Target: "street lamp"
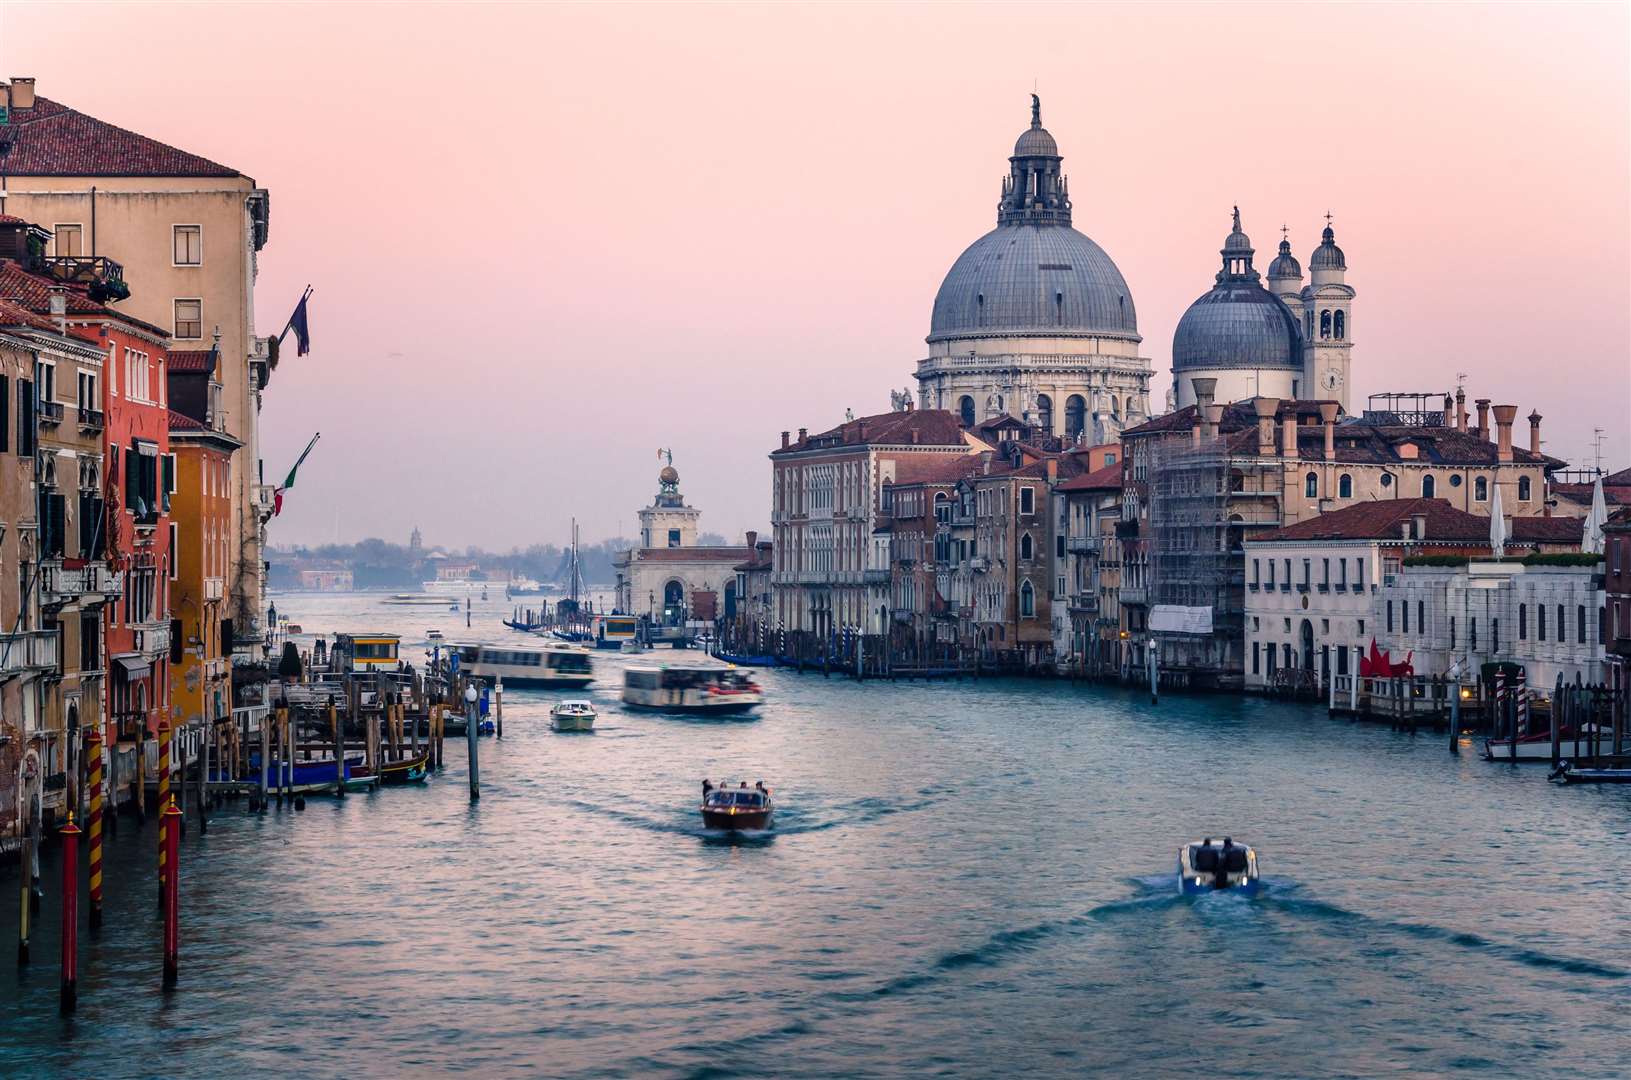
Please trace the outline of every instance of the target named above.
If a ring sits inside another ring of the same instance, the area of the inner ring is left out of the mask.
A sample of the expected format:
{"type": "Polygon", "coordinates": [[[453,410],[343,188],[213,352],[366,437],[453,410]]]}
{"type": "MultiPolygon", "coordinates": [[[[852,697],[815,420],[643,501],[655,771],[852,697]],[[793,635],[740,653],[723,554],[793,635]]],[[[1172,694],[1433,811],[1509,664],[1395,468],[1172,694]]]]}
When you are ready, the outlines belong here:
{"type": "Polygon", "coordinates": [[[479,801],[478,728],[477,703],[479,694],[473,684],[467,683],[464,694],[466,709],[467,740],[469,772],[470,798],[472,802],[479,801]]]}

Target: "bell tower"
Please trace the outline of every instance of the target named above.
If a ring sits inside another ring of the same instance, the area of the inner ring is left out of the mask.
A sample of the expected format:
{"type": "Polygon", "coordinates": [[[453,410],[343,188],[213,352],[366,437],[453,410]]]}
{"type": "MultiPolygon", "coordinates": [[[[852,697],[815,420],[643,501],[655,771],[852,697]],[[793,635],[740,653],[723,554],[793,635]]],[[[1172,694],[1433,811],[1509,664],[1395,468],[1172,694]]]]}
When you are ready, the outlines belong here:
{"type": "Polygon", "coordinates": [[[672,452],[664,449],[659,455],[666,457],[666,463],[659,473],[659,489],[651,505],[638,511],[641,529],[641,548],[692,547],[696,546],[700,511],[687,505],[682,494],[678,490],[679,474],[672,464],[672,452]]]}
{"type": "Polygon", "coordinates": [[[1305,351],[1303,376],[1299,396],[1309,399],[1336,400],[1346,412],[1349,406],[1352,338],[1352,303],[1356,292],[1345,282],[1346,264],[1344,251],[1335,244],[1331,216],[1328,212],[1321,242],[1309,259],[1310,283],[1301,292],[1305,351]]]}

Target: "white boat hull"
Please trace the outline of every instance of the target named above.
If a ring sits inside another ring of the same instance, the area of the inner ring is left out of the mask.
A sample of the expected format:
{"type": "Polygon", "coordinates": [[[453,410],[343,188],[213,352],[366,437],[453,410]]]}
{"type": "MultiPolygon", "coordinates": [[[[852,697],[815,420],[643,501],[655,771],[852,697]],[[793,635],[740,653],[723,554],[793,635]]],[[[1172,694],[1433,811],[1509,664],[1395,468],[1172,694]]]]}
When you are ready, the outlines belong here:
{"type": "Polygon", "coordinates": [[[553,715],[551,719],[551,727],[553,731],[567,733],[592,731],[596,717],[592,714],[566,714],[564,715],[553,715]]]}

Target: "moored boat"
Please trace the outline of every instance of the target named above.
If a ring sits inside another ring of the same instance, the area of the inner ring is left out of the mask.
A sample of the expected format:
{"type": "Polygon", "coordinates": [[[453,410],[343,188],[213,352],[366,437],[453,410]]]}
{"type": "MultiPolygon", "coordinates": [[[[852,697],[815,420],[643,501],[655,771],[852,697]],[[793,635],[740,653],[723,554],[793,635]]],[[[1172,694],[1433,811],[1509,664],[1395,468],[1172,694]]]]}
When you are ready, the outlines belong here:
{"type": "Polygon", "coordinates": [[[555,732],[587,732],[592,731],[597,714],[591,702],[583,699],[573,699],[560,701],[550,709],[551,727],[555,732]]]}
{"type": "MultiPolygon", "coordinates": [[[[1484,755],[1487,760],[1498,762],[1506,761],[1529,762],[1550,762],[1552,758],[1550,731],[1518,737],[1515,755],[1509,738],[1485,738],[1484,743],[1484,755]]],[[[1575,736],[1571,728],[1560,732],[1559,740],[1560,754],[1573,754],[1575,736]]],[[[1584,746],[1594,734],[1599,734],[1598,726],[1594,724],[1584,724],[1581,729],[1579,741],[1584,746]]],[[[1605,728],[1599,733],[1606,744],[1611,738],[1612,732],[1605,728]]]]}
{"type": "Polygon", "coordinates": [[[1180,893],[1193,894],[1229,889],[1237,889],[1249,894],[1257,892],[1259,879],[1256,853],[1248,845],[1235,844],[1229,836],[1220,841],[1210,838],[1184,845],[1178,853],[1178,874],[1180,893]]]}
{"type": "Polygon", "coordinates": [[[657,668],[640,667],[625,669],[622,703],[635,708],[675,713],[724,715],[748,712],[762,704],[763,696],[760,686],[752,680],[752,671],[716,664],[667,664],[657,668]]]}
{"type": "MultiPolygon", "coordinates": [[[[335,759],[329,758],[297,759],[286,765],[276,758],[271,759],[267,775],[268,791],[275,794],[280,791],[286,794],[319,794],[333,792],[336,780],[335,759]]],[[[364,765],[363,755],[347,755],[345,762],[345,786],[351,791],[353,778],[360,780],[364,765]]],[[[260,774],[259,753],[251,753],[249,765],[249,776],[258,778],[260,774]]],[[[378,782],[378,778],[370,776],[366,787],[378,782]]]]}
{"type": "Polygon", "coordinates": [[[771,828],[773,817],[773,805],[770,789],[764,786],[762,780],[750,789],[743,781],[736,789],[722,783],[718,788],[703,780],[704,794],[700,810],[705,828],[732,830],[763,830],[771,828]]]}
{"type": "Polygon", "coordinates": [[[391,785],[406,784],[425,780],[427,775],[430,752],[428,748],[417,755],[399,760],[382,762],[379,768],[379,779],[382,784],[391,785]]]}

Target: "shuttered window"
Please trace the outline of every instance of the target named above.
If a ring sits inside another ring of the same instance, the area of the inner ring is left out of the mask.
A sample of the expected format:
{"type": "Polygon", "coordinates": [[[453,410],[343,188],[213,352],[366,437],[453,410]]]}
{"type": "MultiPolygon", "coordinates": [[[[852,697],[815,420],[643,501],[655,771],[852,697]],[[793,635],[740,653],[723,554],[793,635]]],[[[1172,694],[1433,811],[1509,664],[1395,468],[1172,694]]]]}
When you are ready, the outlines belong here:
{"type": "Polygon", "coordinates": [[[35,451],[35,410],[34,387],[32,380],[18,379],[17,450],[19,456],[32,456],[35,451]]]}

